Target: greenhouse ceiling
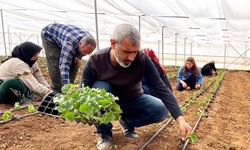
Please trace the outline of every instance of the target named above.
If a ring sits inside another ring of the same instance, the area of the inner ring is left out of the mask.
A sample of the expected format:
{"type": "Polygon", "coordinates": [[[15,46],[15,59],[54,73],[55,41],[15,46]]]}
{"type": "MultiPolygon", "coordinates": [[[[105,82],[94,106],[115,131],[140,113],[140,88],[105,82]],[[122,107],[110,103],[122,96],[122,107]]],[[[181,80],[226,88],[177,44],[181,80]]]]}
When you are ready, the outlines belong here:
{"type": "MultiPolygon", "coordinates": [[[[250,36],[250,0],[96,0],[96,4],[94,0],[40,0],[0,0],[1,18],[1,23],[0,27],[1,33],[8,31],[17,32],[35,32],[39,33],[43,27],[50,23],[56,22],[69,24],[73,24],[86,29],[95,35],[98,26],[98,32],[100,37],[105,37],[108,39],[113,29],[117,24],[125,22],[136,25],[140,30],[142,35],[142,39],[156,41],[162,39],[162,31],[164,31],[164,37],[170,37],[177,33],[180,38],[187,39],[192,42],[201,43],[228,43],[233,42],[244,43],[248,43],[250,36]],[[96,9],[97,15],[95,15],[95,7],[96,9]],[[96,25],[96,18],[98,22],[96,25]]],[[[4,36],[1,34],[0,39],[4,36]]]]}

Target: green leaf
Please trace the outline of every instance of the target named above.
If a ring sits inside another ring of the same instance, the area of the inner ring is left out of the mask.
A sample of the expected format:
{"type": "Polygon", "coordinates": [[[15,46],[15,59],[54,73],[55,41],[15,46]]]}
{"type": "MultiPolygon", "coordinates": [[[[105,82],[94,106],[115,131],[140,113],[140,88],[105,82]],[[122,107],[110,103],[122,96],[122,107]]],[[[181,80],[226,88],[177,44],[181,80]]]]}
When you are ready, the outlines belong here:
{"type": "Polygon", "coordinates": [[[197,114],[199,117],[203,115],[204,115],[204,113],[202,109],[200,107],[197,112],[197,114]]]}
{"type": "Polygon", "coordinates": [[[86,103],[85,103],[81,105],[80,106],[79,111],[82,113],[86,114],[87,116],[91,116],[93,114],[94,108],[94,107],[86,103]]]}
{"type": "Polygon", "coordinates": [[[107,115],[107,118],[109,121],[110,122],[116,118],[114,113],[113,112],[109,112],[107,115]]]}
{"type": "Polygon", "coordinates": [[[68,85],[66,85],[61,88],[62,93],[66,94],[69,90],[70,90],[71,86],[69,83],[68,85]]]}
{"type": "Polygon", "coordinates": [[[32,113],[36,111],[35,107],[31,104],[29,104],[27,109],[29,113],[32,113]]]}
{"type": "Polygon", "coordinates": [[[73,102],[73,107],[77,109],[79,107],[79,103],[77,102],[73,102]]]}
{"type": "Polygon", "coordinates": [[[65,115],[65,119],[68,121],[73,121],[75,116],[73,112],[67,112],[65,115]]]}
{"type": "Polygon", "coordinates": [[[193,143],[197,141],[198,139],[197,135],[194,133],[190,134],[187,135],[187,139],[188,139],[193,143]]]}
{"type": "Polygon", "coordinates": [[[11,112],[7,111],[6,112],[5,111],[1,117],[1,121],[2,120],[6,121],[10,119],[10,113],[11,112]]]}
{"type": "Polygon", "coordinates": [[[186,107],[182,107],[181,110],[183,112],[185,112],[186,111],[186,107]]]}
{"type": "Polygon", "coordinates": [[[98,100],[98,104],[102,105],[102,108],[107,108],[111,105],[109,104],[113,104],[108,100],[102,99],[103,100],[98,100]]]}
{"type": "Polygon", "coordinates": [[[67,101],[62,102],[62,106],[63,105],[65,109],[69,110],[73,110],[74,106],[73,107],[73,102],[69,100],[67,101]]]}
{"type": "Polygon", "coordinates": [[[14,108],[21,108],[20,104],[18,103],[20,102],[16,102],[14,105],[14,108]]]}
{"type": "Polygon", "coordinates": [[[79,99],[80,95],[79,95],[78,91],[74,91],[72,94],[71,98],[76,100],[79,99]]]}

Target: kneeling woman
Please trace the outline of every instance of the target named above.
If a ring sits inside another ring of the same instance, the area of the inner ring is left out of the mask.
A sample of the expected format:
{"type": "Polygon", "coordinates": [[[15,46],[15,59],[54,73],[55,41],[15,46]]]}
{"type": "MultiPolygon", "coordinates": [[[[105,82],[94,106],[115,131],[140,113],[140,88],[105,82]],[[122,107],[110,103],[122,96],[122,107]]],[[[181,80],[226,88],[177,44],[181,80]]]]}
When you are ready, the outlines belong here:
{"type": "Polygon", "coordinates": [[[36,93],[44,95],[52,91],[48,83],[44,78],[42,73],[36,62],[38,58],[38,54],[39,54],[42,48],[34,43],[28,42],[24,42],[13,49],[11,57],[4,61],[0,66],[0,103],[13,104],[22,100],[28,97],[32,93],[36,93]]]}
{"type": "Polygon", "coordinates": [[[178,81],[176,88],[179,91],[181,91],[187,88],[188,87],[192,88],[190,89],[200,88],[200,87],[202,84],[202,76],[199,69],[197,67],[195,61],[193,57],[188,57],[186,60],[184,65],[180,67],[177,77],[177,81],[178,81]]]}

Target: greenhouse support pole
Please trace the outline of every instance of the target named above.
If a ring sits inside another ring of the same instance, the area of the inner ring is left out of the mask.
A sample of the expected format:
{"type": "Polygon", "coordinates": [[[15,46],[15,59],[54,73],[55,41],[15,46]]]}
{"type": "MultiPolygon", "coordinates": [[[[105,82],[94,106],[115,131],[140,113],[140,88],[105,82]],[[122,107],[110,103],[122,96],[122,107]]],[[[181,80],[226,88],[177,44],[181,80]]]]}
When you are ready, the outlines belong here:
{"type": "Polygon", "coordinates": [[[178,33],[175,33],[175,67],[177,67],[177,39],[178,33]]]}
{"type": "Polygon", "coordinates": [[[141,33],[141,16],[138,16],[138,24],[139,28],[138,26],[139,30],[140,35],[141,33]]]}
{"type": "Polygon", "coordinates": [[[5,51],[5,56],[7,56],[7,51],[6,44],[5,35],[4,26],[3,15],[3,11],[1,8],[1,16],[2,28],[3,36],[3,40],[5,51]]]}
{"type": "Polygon", "coordinates": [[[164,50],[164,27],[166,26],[162,26],[162,65],[164,65],[164,52],[163,54],[164,50]]]}
{"type": "Polygon", "coordinates": [[[13,31],[12,34],[10,31],[9,44],[9,49],[10,53],[12,50],[13,40],[12,39],[13,35],[13,31]]]}
{"type": "Polygon", "coordinates": [[[96,38],[97,46],[97,50],[99,50],[99,38],[98,25],[98,21],[97,8],[97,0],[94,0],[95,14],[95,19],[96,33],[96,38]]]}
{"type": "Polygon", "coordinates": [[[227,47],[225,43],[224,52],[224,70],[226,69],[225,66],[226,61],[225,63],[226,60],[226,49],[227,47]]]}
{"type": "Polygon", "coordinates": [[[10,39],[10,34],[9,27],[7,28],[8,34],[8,44],[9,48],[8,46],[9,52],[9,54],[11,54],[11,50],[10,39]]]}
{"type": "Polygon", "coordinates": [[[244,52],[245,56],[244,54],[245,58],[246,60],[247,48],[248,47],[247,44],[245,44],[245,54],[244,52]]]}
{"type": "Polygon", "coordinates": [[[160,40],[157,41],[158,47],[158,58],[160,55],[160,40]]]}
{"type": "Polygon", "coordinates": [[[186,39],[188,38],[184,38],[184,61],[185,63],[186,53],[186,39]]]}

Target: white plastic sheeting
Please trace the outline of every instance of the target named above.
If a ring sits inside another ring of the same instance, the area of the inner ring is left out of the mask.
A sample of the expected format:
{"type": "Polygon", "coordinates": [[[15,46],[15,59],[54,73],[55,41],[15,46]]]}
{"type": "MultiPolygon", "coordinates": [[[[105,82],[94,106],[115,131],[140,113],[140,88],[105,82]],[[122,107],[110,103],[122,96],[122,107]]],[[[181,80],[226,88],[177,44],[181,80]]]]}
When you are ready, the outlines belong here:
{"type": "MultiPolygon", "coordinates": [[[[78,25],[91,31],[91,32],[95,32],[94,5],[94,1],[92,0],[76,1],[78,0],[55,0],[51,1],[41,0],[22,0],[24,1],[14,0],[9,1],[7,0],[0,0],[2,6],[0,7],[3,11],[4,22],[5,26],[10,28],[14,31],[31,31],[40,32],[42,27],[50,23],[55,22],[59,22],[78,25]]],[[[113,1],[109,1],[97,0],[99,24],[100,31],[106,34],[110,34],[114,26],[121,22],[126,22],[138,25],[138,15],[141,13],[135,9],[128,4],[123,1],[119,1],[119,3],[113,1]]],[[[148,21],[150,24],[144,21],[142,26],[150,30],[158,23],[155,21],[148,21]]],[[[145,21],[148,18],[144,18],[145,21]]]]}
{"type": "MultiPolygon", "coordinates": [[[[113,29],[117,24],[127,22],[135,25],[140,29],[142,37],[142,47],[150,47],[156,50],[161,57],[165,59],[171,59],[175,58],[179,59],[178,65],[182,64],[183,59],[181,55],[201,55],[216,56],[220,57],[220,61],[225,64],[226,58],[232,57],[239,58],[244,66],[250,65],[248,61],[250,54],[248,51],[248,44],[250,37],[250,0],[96,0],[97,4],[99,42],[100,48],[106,47],[113,29]],[[162,28],[164,25],[164,57],[162,54],[162,28]]],[[[48,24],[55,22],[75,25],[87,29],[96,37],[96,29],[94,0],[55,0],[51,1],[45,0],[0,0],[0,8],[3,17],[0,26],[0,54],[4,54],[5,46],[8,52],[17,44],[26,40],[31,40],[40,44],[40,33],[42,28],[48,24]],[[3,29],[5,34],[5,42],[4,44],[3,29]]]]}
{"type": "Polygon", "coordinates": [[[248,41],[249,34],[250,28],[250,11],[249,13],[250,5],[250,1],[246,0],[152,0],[144,0],[143,2],[139,0],[126,0],[132,5],[133,5],[144,14],[151,16],[163,25],[168,27],[169,31],[174,32],[180,33],[184,37],[188,38],[193,41],[200,43],[204,43],[204,41],[209,41],[212,43],[216,43],[220,42],[223,43],[226,41],[235,41],[239,42],[248,41]]]}
{"type": "MultiPolygon", "coordinates": [[[[95,17],[94,0],[86,0],[82,1],[76,0],[55,0],[51,1],[41,0],[10,0],[12,1],[4,0],[0,0],[0,8],[3,13],[3,17],[4,27],[7,37],[7,29],[11,32],[18,33],[36,33],[40,34],[42,28],[50,23],[56,22],[60,23],[71,24],[84,28],[88,30],[95,36],[96,29],[95,26],[95,17]]],[[[108,40],[113,29],[117,24],[127,22],[136,25],[139,29],[139,18],[140,12],[125,1],[105,0],[97,0],[98,26],[99,30],[100,40],[108,40]]],[[[142,17],[141,20],[141,30],[142,34],[145,33],[145,40],[152,41],[157,41],[160,36],[160,24],[156,21],[150,17],[142,17]]]]}

